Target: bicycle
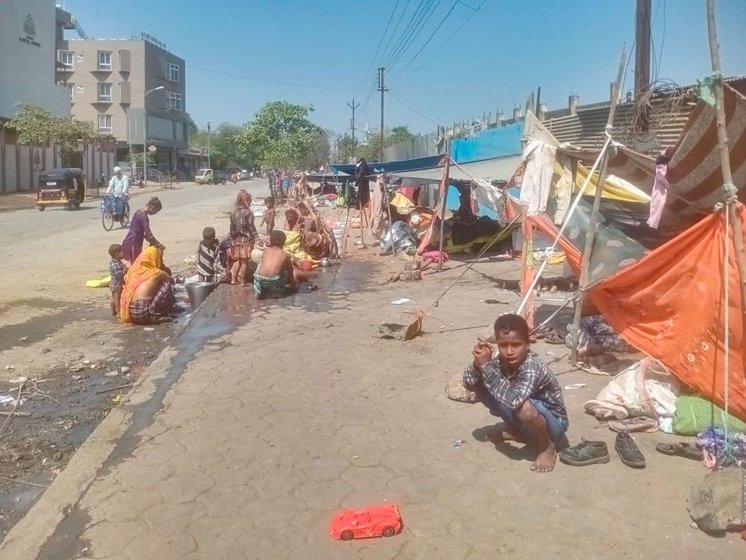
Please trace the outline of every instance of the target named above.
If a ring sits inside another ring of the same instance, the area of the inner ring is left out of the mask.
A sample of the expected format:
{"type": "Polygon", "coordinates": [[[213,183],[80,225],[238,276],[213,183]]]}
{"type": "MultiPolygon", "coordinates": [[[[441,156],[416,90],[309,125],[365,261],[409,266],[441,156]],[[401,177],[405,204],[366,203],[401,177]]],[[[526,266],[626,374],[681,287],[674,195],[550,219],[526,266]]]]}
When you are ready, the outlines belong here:
{"type": "Polygon", "coordinates": [[[123,213],[117,217],[115,216],[116,202],[116,197],[113,195],[104,195],[101,201],[102,224],[104,229],[110,232],[113,228],[115,220],[119,222],[122,228],[129,226],[129,219],[130,209],[128,199],[124,199],[124,204],[123,213]]]}

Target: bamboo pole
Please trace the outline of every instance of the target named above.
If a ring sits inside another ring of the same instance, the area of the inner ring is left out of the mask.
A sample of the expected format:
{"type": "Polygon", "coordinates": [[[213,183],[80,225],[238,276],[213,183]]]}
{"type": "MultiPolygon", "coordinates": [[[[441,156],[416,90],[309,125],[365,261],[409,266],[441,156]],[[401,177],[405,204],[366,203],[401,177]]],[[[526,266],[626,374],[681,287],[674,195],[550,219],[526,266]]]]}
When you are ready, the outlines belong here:
{"type": "MultiPolygon", "coordinates": [[[[714,85],[716,104],[716,126],[718,138],[718,146],[724,186],[734,188],[729,156],[724,103],[724,96],[715,13],[715,0],[707,0],[708,35],[712,69],[715,77],[714,85]]],[[[726,192],[726,211],[733,226],[733,235],[741,296],[741,304],[742,324],[746,325],[746,257],[744,253],[743,226],[737,207],[737,198],[733,199],[731,193],[726,192]]],[[[725,408],[727,413],[728,393],[727,388],[729,384],[728,375],[729,367],[725,363],[726,383],[725,408]]],[[[723,278],[727,291],[729,288],[729,278],[723,278]]],[[[724,243],[730,243],[730,239],[726,239],[724,243]]],[[[746,369],[746,362],[742,365],[746,369]]],[[[729,329],[728,324],[724,328],[729,329]]]]}
{"type": "MultiPolygon", "coordinates": [[[[579,296],[576,303],[572,327],[573,339],[570,362],[577,363],[579,328],[581,313],[585,297],[585,290],[588,284],[590,261],[593,248],[596,228],[604,184],[606,180],[610,145],[603,155],[602,163],[599,173],[599,179],[596,190],[585,241],[585,246],[582,256],[579,284],[579,296]]],[[[626,56],[626,45],[624,45],[620,60],[617,77],[612,90],[612,95],[606,129],[608,134],[612,128],[622,80],[624,75],[626,56]]]]}
{"type": "Polygon", "coordinates": [[[442,212],[440,218],[439,252],[437,271],[439,272],[442,270],[443,256],[444,232],[444,226],[446,210],[447,195],[449,184],[450,156],[450,141],[448,144],[448,153],[445,158],[444,173],[441,186],[441,198],[442,212]]]}

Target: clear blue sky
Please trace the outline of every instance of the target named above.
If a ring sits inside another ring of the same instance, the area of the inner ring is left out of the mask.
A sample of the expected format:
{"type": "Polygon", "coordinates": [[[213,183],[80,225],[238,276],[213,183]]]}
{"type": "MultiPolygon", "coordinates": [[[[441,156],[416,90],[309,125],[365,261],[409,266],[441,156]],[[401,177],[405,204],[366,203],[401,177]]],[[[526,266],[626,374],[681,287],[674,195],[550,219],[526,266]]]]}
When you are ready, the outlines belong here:
{"type": "MultiPolygon", "coordinates": [[[[569,92],[579,93],[582,104],[605,100],[616,72],[623,44],[633,48],[635,0],[463,0],[412,0],[213,0],[209,2],[188,2],[180,0],[120,0],[116,3],[97,0],[67,0],[64,7],[75,15],[88,34],[100,38],[127,38],[143,30],[158,38],[187,63],[187,109],[201,127],[207,121],[245,123],[264,102],[281,99],[314,106],[313,119],[322,126],[341,133],[349,127],[350,111],[346,104],[354,97],[362,104],[358,111],[358,128],[378,127],[380,101],[375,89],[375,67],[388,66],[386,84],[393,92],[386,98],[386,126],[407,125],[415,132],[431,132],[437,126],[499,109],[508,114],[539,86],[550,110],[566,106],[569,92]],[[426,23],[418,35],[394,48],[407,31],[416,28],[418,5],[426,23]],[[376,51],[390,17],[392,22],[376,57],[376,51]],[[453,6],[450,16],[435,30],[453,6]],[[392,32],[401,16],[399,30],[392,32]]],[[[687,85],[710,70],[704,0],[652,0],[656,76],[687,85]]],[[[746,0],[718,0],[718,22],[723,70],[726,75],[746,74],[746,0]]],[[[625,91],[633,85],[632,67],[626,77],[625,91]]]]}

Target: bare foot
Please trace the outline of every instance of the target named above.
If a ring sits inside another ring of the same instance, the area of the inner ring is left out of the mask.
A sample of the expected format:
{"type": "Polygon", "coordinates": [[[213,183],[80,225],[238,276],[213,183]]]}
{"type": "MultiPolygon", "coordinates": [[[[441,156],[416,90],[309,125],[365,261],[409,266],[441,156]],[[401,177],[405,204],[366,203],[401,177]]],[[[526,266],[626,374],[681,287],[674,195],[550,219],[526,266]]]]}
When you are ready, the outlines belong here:
{"type": "Polygon", "coordinates": [[[515,441],[521,443],[527,443],[526,438],[519,432],[508,427],[504,424],[499,424],[497,432],[493,435],[490,436],[490,439],[497,442],[504,441],[515,441]]]}
{"type": "Polygon", "coordinates": [[[551,472],[554,468],[557,456],[556,450],[554,444],[550,443],[546,449],[537,455],[536,459],[531,466],[531,470],[540,473],[544,473],[551,472]]]}

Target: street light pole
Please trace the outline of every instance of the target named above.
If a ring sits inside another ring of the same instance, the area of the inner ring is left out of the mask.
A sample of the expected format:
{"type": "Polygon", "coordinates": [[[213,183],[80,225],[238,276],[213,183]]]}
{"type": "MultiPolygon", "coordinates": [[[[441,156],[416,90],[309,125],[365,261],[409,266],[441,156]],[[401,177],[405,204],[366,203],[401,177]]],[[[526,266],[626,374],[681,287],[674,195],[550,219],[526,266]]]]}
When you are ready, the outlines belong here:
{"type": "Polygon", "coordinates": [[[144,186],[147,187],[147,100],[147,96],[152,92],[165,89],[165,86],[159,86],[146,91],[145,92],[143,98],[143,113],[144,117],[143,130],[143,164],[144,186]]]}
{"type": "Polygon", "coordinates": [[[211,123],[215,122],[213,121],[208,121],[207,124],[207,149],[208,169],[212,170],[211,169],[210,146],[210,137],[211,123]]]}

